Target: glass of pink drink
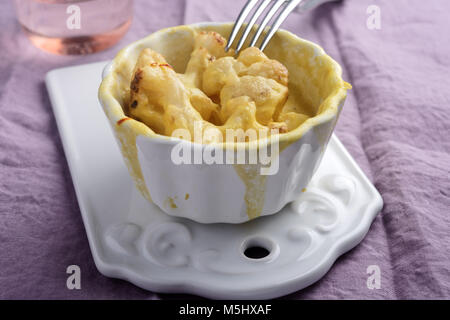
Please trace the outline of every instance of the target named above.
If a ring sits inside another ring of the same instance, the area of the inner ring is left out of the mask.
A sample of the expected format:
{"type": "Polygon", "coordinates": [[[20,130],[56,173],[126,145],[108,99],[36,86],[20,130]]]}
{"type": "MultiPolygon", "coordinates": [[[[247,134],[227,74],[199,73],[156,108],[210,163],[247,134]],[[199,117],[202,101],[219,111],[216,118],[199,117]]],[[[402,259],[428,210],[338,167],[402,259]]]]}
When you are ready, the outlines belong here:
{"type": "Polygon", "coordinates": [[[14,0],[18,19],[26,34],[34,45],[44,50],[58,54],[88,54],[105,49],[115,44],[127,31],[131,23],[133,12],[133,0],[14,0]]]}

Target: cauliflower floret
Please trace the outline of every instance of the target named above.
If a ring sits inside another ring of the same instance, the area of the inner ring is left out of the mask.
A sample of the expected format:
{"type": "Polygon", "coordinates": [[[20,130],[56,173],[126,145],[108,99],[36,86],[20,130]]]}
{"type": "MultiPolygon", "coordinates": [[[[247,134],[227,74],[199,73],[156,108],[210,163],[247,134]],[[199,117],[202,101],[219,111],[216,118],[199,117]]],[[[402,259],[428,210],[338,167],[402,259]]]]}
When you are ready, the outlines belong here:
{"type": "Polygon", "coordinates": [[[287,86],[288,82],[288,71],[284,65],[277,61],[269,59],[267,56],[258,49],[254,47],[249,47],[241,52],[237,60],[243,63],[247,68],[241,71],[240,75],[246,75],[261,76],[267,78],[272,79],[285,86],[287,86]]]}
{"type": "Polygon", "coordinates": [[[194,50],[201,48],[205,48],[209,53],[209,54],[213,56],[217,59],[226,56],[234,56],[234,50],[225,51],[226,41],[219,33],[212,31],[207,32],[203,31],[198,33],[195,39],[194,50]]]}
{"type": "Polygon", "coordinates": [[[244,70],[245,66],[240,62],[231,57],[224,57],[217,60],[210,64],[203,74],[203,90],[207,95],[212,96],[218,95],[222,89],[224,85],[228,83],[232,83],[238,81],[238,75],[244,70]]]}
{"type": "Polygon", "coordinates": [[[180,80],[175,72],[162,56],[149,49],[145,49],[141,54],[138,60],[131,85],[131,101],[129,109],[129,113],[132,117],[136,117],[151,127],[155,132],[167,135],[170,135],[175,128],[175,123],[180,128],[190,128],[194,121],[198,121],[203,120],[201,116],[190,104],[188,91],[180,80]],[[180,113],[179,121],[172,120],[168,111],[168,106],[177,106],[180,113]],[[180,117],[182,112],[184,117],[180,117]]]}
{"type": "Polygon", "coordinates": [[[265,132],[267,137],[269,128],[260,124],[256,120],[256,112],[257,108],[254,102],[250,100],[248,96],[241,96],[228,100],[224,106],[222,110],[227,115],[227,119],[223,127],[223,128],[228,129],[241,129],[245,132],[249,129],[254,129],[255,131],[248,132],[254,136],[247,136],[245,141],[249,141],[257,139],[259,135],[263,132],[265,132]]]}
{"type": "Polygon", "coordinates": [[[193,51],[192,53],[184,74],[180,75],[184,80],[183,81],[186,85],[190,87],[201,88],[203,81],[203,75],[206,69],[211,63],[216,58],[210,54],[205,48],[201,47],[193,51]]]}
{"type": "Polygon", "coordinates": [[[138,69],[143,68],[143,67],[152,65],[153,63],[162,64],[167,64],[166,60],[162,55],[157,52],[156,52],[149,48],[144,48],[141,52],[136,63],[133,73],[135,73],[138,69]]]}
{"type": "Polygon", "coordinates": [[[256,104],[256,118],[259,123],[263,125],[266,125],[278,116],[288,96],[288,88],[271,79],[267,79],[259,76],[242,76],[238,81],[225,85],[221,91],[220,96],[220,100],[222,105],[226,104],[228,100],[242,96],[247,96],[256,104]]]}
{"type": "Polygon", "coordinates": [[[202,88],[203,74],[206,68],[214,61],[219,58],[229,55],[233,55],[233,51],[225,52],[224,49],[227,41],[219,34],[211,31],[212,32],[200,32],[195,39],[194,48],[184,74],[179,76],[184,78],[185,84],[191,87],[202,88]]]}
{"type": "Polygon", "coordinates": [[[268,58],[262,51],[255,47],[250,47],[242,50],[237,59],[237,60],[244,64],[244,65],[249,66],[255,63],[259,62],[263,62],[268,60],[268,58]]]}
{"type": "Polygon", "coordinates": [[[282,85],[287,86],[288,84],[288,72],[286,68],[282,64],[277,61],[273,60],[269,60],[262,62],[257,62],[248,67],[241,75],[261,76],[265,78],[272,79],[276,81],[282,85]]]}

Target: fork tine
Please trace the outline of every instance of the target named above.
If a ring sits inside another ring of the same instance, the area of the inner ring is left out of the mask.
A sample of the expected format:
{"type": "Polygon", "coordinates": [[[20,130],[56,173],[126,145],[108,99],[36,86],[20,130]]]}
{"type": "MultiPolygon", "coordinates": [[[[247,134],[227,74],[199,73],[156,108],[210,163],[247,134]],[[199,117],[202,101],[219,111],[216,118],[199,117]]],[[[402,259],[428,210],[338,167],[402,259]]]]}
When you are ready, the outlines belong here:
{"type": "Polygon", "coordinates": [[[269,4],[272,0],[263,0],[260,4],[257,9],[252,16],[245,29],[237,45],[235,53],[238,54],[243,45],[253,26],[258,18],[269,4]]]}
{"type": "Polygon", "coordinates": [[[243,22],[251,10],[259,0],[248,0],[247,2],[241,11],[234,25],[230,36],[227,44],[224,51],[228,51],[234,41],[235,38],[243,23],[243,22]]]}
{"type": "Polygon", "coordinates": [[[267,44],[283,22],[291,12],[302,0],[292,0],[288,2],[288,3],[283,9],[272,25],[270,29],[260,46],[260,50],[263,51],[267,44]]]}
{"type": "Polygon", "coordinates": [[[260,36],[264,30],[264,29],[270,20],[275,14],[285,1],[286,0],[279,0],[274,3],[269,11],[261,23],[251,42],[249,46],[251,47],[254,46],[260,36]]]}

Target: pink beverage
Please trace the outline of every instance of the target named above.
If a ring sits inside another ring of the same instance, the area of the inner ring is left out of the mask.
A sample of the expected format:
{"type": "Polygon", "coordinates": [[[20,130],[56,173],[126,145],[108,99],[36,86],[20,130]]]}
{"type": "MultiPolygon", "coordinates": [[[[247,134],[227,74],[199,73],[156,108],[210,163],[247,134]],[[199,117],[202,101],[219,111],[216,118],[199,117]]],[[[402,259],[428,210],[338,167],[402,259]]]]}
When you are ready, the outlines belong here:
{"type": "Polygon", "coordinates": [[[130,26],[133,13],[133,0],[14,0],[19,21],[27,35],[34,45],[47,51],[59,54],[88,54],[105,49],[115,44],[126,32],[130,26]]]}

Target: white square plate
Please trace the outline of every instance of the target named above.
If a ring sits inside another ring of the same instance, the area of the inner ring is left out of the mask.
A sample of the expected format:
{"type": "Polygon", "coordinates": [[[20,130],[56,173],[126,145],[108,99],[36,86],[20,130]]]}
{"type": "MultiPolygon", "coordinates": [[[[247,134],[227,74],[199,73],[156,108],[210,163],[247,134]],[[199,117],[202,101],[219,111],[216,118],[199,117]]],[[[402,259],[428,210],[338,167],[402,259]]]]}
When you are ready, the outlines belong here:
{"type": "Polygon", "coordinates": [[[301,289],[320,279],[330,268],[338,256],[356,246],[364,237],[377,213],[381,210],[383,202],[379,194],[336,137],[332,137],[321,164],[306,191],[295,201],[289,204],[276,214],[238,225],[216,224],[204,225],[180,218],[170,217],[153,204],[147,202],[135,188],[126,168],[110,127],[97,99],[97,91],[101,81],[101,75],[106,62],[91,64],[54,70],[47,74],[46,82],[80,207],[91,249],[98,270],[104,275],[128,280],[138,286],[152,291],[196,294],[212,298],[229,299],[254,299],[275,298],[301,289]],[[251,259],[243,253],[248,246],[264,247],[269,255],[259,259],[251,259]]]}

